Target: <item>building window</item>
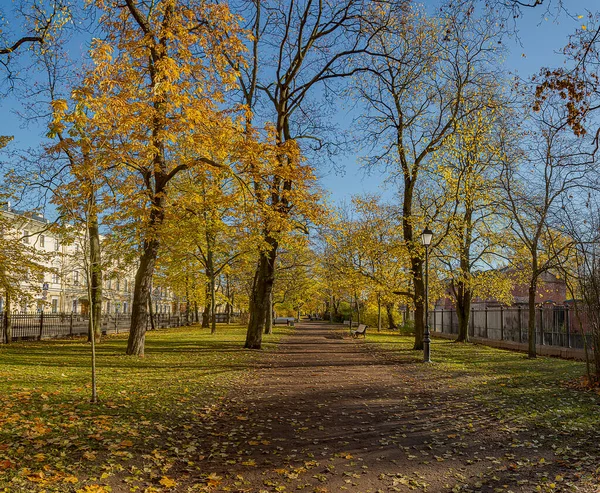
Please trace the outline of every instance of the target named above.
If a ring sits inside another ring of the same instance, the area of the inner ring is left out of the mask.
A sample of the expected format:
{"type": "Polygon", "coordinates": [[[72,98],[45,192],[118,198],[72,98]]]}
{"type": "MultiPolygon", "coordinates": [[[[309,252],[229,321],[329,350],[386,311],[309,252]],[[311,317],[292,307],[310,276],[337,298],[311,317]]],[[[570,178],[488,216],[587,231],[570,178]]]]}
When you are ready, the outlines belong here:
{"type": "Polygon", "coordinates": [[[24,244],[29,244],[29,231],[27,230],[23,230],[23,236],[22,240],[24,244]]]}
{"type": "Polygon", "coordinates": [[[73,313],[77,313],[77,300],[73,300],[72,303],[72,309],[73,313]]]}
{"type": "Polygon", "coordinates": [[[123,313],[126,314],[128,313],[128,304],[129,303],[125,302],[123,304],[123,313]]]}
{"type": "Polygon", "coordinates": [[[58,311],[58,299],[54,298],[51,301],[51,309],[52,313],[57,313],[58,311]]]}
{"type": "Polygon", "coordinates": [[[44,235],[40,235],[39,239],[40,247],[43,248],[45,247],[45,237],[44,235]]]}
{"type": "Polygon", "coordinates": [[[59,239],[57,238],[55,238],[54,243],[54,249],[55,251],[59,251],[59,245],[60,247],[59,239]]]}
{"type": "Polygon", "coordinates": [[[112,282],[113,281],[109,278],[107,282],[107,289],[111,289],[112,282]]]}
{"type": "Polygon", "coordinates": [[[75,270],[74,272],[73,270],[73,283],[76,285],[80,284],[79,283],[79,271],[75,270]]]}
{"type": "Polygon", "coordinates": [[[126,278],[124,281],[124,285],[123,290],[126,292],[128,292],[128,282],[126,278]]]}
{"type": "Polygon", "coordinates": [[[109,314],[110,314],[111,305],[110,301],[107,301],[106,304],[106,313],[109,314]]]}
{"type": "Polygon", "coordinates": [[[120,281],[118,278],[116,281],[116,291],[119,291],[120,289],[120,281]]]}
{"type": "Polygon", "coordinates": [[[52,283],[57,284],[59,283],[59,275],[57,273],[53,273],[52,276],[52,283]]]}

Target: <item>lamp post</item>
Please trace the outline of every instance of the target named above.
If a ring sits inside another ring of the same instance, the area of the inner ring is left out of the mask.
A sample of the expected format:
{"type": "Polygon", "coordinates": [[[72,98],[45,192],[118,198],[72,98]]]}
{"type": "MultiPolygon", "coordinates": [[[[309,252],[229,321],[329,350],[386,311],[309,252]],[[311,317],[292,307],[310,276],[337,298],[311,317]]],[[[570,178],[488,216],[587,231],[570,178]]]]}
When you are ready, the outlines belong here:
{"type": "Polygon", "coordinates": [[[429,328],[428,305],[428,279],[429,275],[428,270],[428,251],[433,237],[433,233],[427,226],[421,235],[422,244],[425,248],[425,300],[424,298],[425,306],[424,334],[423,341],[424,359],[422,360],[426,363],[431,363],[430,354],[430,333],[429,328]]]}

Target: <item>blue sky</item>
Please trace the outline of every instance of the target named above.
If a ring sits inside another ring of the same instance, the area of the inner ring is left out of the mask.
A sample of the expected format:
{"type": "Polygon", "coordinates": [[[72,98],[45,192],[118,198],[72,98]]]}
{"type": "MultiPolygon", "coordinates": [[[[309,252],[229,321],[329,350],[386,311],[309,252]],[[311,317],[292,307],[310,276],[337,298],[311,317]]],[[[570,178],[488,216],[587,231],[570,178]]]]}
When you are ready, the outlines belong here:
{"type": "MultiPolygon", "coordinates": [[[[599,0],[566,0],[565,3],[570,10],[571,18],[563,13],[557,18],[552,12],[547,13],[540,8],[534,9],[524,9],[522,17],[515,20],[519,38],[513,37],[504,41],[509,51],[503,64],[507,74],[513,74],[522,78],[527,78],[538,72],[541,67],[550,66],[558,66],[564,62],[559,53],[567,43],[569,35],[586,23],[587,10],[598,11],[599,0]],[[584,19],[577,19],[577,15],[583,15],[584,19]]],[[[355,156],[347,156],[339,160],[345,171],[342,175],[332,171],[323,173],[321,183],[324,188],[330,191],[332,200],[336,202],[344,201],[348,202],[352,194],[377,193],[389,198],[396,193],[393,185],[383,183],[387,175],[382,171],[373,170],[367,175],[355,156]]],[[[345,119],[342,114],[340,120],[345,119]]]]}
{"type": "MultiPolygon", "coordinates": [[[[510,51],[504,63],[507,73],[513,73],[525,78],[535,73],[543,66],[556,66],[562,64],[562,57],[557,54],[566,43],[568,35],[572,33],[585,22],[585,18],[577,20],[576,15],[586,16],[586,9],[598,9],[598,0],[566,0],[573,19],[563,14],[558,18],[552,15],[547,15],[542,8],[524,10],[522,18],[515,20],[520,37],[506,40],[505,45],[510,51]]],[[[344,169],[343,174],[326,168],[320,171],[320,184],[330,192],[332,201],[339,203],[344,201],[348,202],[352,194],[373,193],[381,193],[388,197],[395,193],[393,185],[384,185],[385,174],[381,171],[375,170],[368,174],[360,167],[356,156],[337,157],[336,168],[344,169]]],[[[36,145],[45,130],[34,124],[27,126],[13,113],[19,109],[19,101],[12,97],[4,99],[0,107],[0,135],[15,135],[15,140],[11,146],[12,150],[36,145]]],[[[342,103],[338,117],[339,121],[348,121],[352,119],[349,109],[345,109],[342,103]]]]}

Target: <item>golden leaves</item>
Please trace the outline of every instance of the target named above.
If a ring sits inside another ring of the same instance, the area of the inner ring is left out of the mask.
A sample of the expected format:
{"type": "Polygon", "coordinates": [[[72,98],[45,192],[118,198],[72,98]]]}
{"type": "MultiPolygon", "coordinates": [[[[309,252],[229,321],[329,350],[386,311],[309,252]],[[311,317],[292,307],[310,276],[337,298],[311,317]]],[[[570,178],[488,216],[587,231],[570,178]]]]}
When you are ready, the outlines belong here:
{"type": "Polygon", "coordinates": [[[167,488],[172,488],[176,487],[178,483],[174,480],[173,479],[166,476],[164,476],[160,479],[159,483],[163,486],[167,488]]]}

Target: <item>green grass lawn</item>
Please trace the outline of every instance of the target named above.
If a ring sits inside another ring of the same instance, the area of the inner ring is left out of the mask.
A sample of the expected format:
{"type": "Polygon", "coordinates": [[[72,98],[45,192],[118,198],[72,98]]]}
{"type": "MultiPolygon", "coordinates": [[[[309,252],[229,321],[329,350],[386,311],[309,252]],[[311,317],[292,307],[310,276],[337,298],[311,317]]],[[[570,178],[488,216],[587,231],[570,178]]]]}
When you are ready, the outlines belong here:
{"type": "MultiPolygon", "coordinates": [[[[146,356],[141,358],[125,356],[127,335],[112,336],[97,346],[97,373],[99,405],[89,404],[91,393],[90,346],[82,339],[16,343],[0,347],[0,491],[108,491],[89,486],[101,479],[106,479],[116,473],[127,473],[134,485],[142,461],[137,452],[155,451],[150,460],[157,466],[158,474],[168,472],[169,464],[179,455],[193,452],[193,441],[182,451],[182,441],[194,425],[210,413],[231,385],[243,380],[246,371],[257,357],[257,352],[242,349],[245,338],[245,327],[219,325],[217,334],[211,335],[208,329],[190,327],[149,332],[146,338],[146,356]]],[[[269,350],[288,329],[277,327],[274,334],[263,338],[265,349],[269,350]]]]}
{"type": "MultiPolygon", "coordinates": [[[[448,385],[468,390],[478,399],[494,408],[498,415],[528,427],[545,427],[550,431],[584,436],[600,432],[600,391],[582,389],[580,384],[586,372],[585,363],[548,357],[527,358],[525,354],[492,348],[481,345],[455,343],[449,340],[435,338],[431,345],[431,371],[434,375],[447,379],[448,385]]],[[[412,351],[414,338],[403,336],[390,332],[371,332],[365,341],[407,360],[421,361],[422,352],[412,351]]]]}

